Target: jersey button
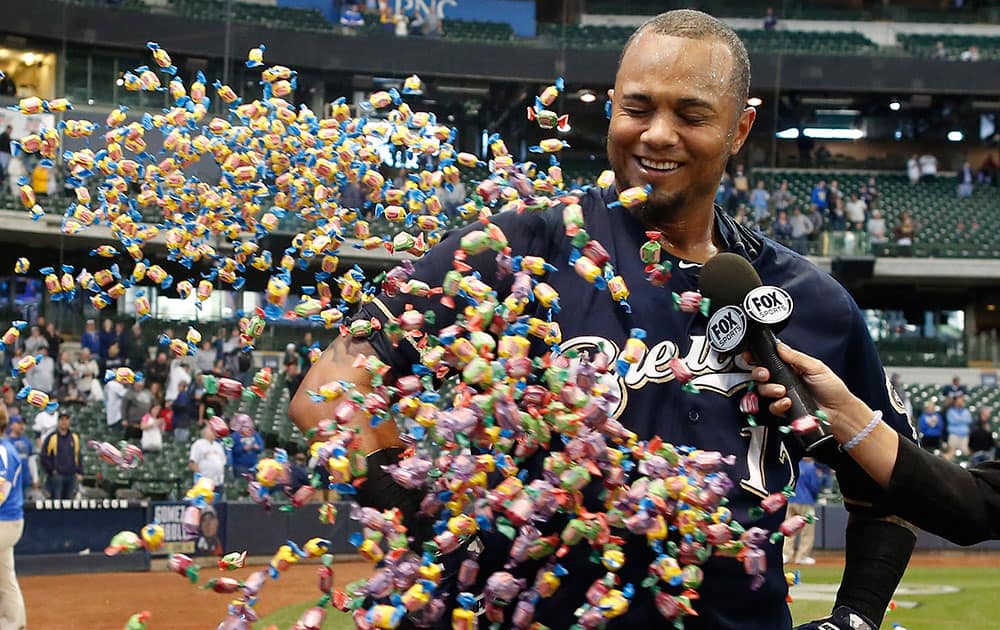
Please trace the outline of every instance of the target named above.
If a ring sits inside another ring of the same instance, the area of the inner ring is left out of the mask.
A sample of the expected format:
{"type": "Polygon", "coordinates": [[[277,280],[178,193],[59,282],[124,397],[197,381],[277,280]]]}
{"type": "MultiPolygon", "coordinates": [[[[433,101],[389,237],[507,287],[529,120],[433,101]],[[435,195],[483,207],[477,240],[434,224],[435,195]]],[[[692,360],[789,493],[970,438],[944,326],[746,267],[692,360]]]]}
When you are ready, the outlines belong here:
{"type": "Polygon", "coordinates": [[[700,419],[700,415],[698,411],[694,409],[691,409],[688,414],[689,421],[694,424],[694,423],[698,423],[700,419]]]}

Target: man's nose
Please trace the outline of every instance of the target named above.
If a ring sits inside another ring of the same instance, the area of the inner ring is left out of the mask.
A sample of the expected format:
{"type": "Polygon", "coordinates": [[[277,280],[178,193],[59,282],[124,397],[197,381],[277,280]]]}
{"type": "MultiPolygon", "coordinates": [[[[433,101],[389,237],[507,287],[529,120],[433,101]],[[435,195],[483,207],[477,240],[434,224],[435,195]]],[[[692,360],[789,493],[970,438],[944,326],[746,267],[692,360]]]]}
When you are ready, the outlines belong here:
{"type": "Polygon", "coordinates": [[[649,125],[642,134],[641,141],[652,147],[667,147],[676,145],[679,140],[679,136],[677,128],[677,122],[672,115],[664,113],[665,114],[657,114],[651,117],[649,125]]]}

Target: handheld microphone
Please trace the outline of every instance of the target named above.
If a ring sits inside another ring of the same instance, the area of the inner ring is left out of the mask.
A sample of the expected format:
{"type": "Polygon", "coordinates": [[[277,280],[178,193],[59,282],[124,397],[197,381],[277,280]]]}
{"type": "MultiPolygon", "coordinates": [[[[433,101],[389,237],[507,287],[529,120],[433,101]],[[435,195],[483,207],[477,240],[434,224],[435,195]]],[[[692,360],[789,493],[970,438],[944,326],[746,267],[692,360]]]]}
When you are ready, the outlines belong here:
{"type": "Polygon", "coordinates": [[[770,382],[781,383],[786,389],[786,396],[793,402],[788,414],[793,433],[799,438],[807,453],[812,453],[824,444],[834,445],[833,438],[826,425],[814,417],[818,407],[813,397],[793,369],[778,356],[772,325],[782,322],[790,315],[793,306],[790,296],[779,287],[763,286],[759,275],[746,259],[734,253],[720,253],[706,262],[700,274],[700,286],[702,294],[711,300],[711,316],[706,333],[712,347],[718,351],[727,352],[742,349],[749,350],[756,360],[770,372],[770,382]]]}

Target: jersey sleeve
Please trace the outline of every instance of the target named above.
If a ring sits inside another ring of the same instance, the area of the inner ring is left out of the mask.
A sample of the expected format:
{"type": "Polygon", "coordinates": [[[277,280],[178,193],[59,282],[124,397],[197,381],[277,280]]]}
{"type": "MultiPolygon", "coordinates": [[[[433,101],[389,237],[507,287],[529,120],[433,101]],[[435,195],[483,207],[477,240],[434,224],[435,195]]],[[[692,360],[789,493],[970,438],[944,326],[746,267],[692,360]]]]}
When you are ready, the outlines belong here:
{"type": "MultiPolygon", "coordinates": [[[[491,223],[501,229],[507,241],[512,257],[531,255],[547,258],[552,245],[562,229],[561,212],[557,207],[537,213],[504,212],[491,218],[491,223]]],[[[433,334],[455,322],[457,316],[468,302],[456,296],[453,309],[443,303],[440,295],[420,297],[400,292],[392,295],[381,292],[360,310],[359,317],[376,319],[383,324],[404,312],[408,306],[420,312],[434,312],[434,323],[423,326],[424,333],[433,334]]],[[[414,269],[409,279],[425,283],[432,289],[441,287],[446,274],[452,270],[456,252],[461,248],[461,239],[471,232],[485,227],[480,221],[452,232],[414,263],[414,269]]],[[[379,329],[368,340],[381,360],[390,365],[395,374],[407,374],[419,359],[419,349],[416,341],[408,337],[395,344],[379,329]]],[[[484,252],[467,258],[464,262],[502,297],[506,295],[512,281],[511,274],[498,278],[497,250],[489,249],[484,252]]]]}
{"type": "MultiPolygon", "coordinates": [[[[908,441],[916,441],[916,436],[902,400],[890,384],[861,311],[851,300],[851,319],[845,343],[844,360],[840,370],[835,370],[852,393],[862,400],[873,410],[880,410],[884,421],[908,441]]],[[[831,463],[836,471],[847,510],[872,510],[879,515],[887,514],[889,509],[884,492],[847,454],[838,450],[837,459],[831,463]]]]}

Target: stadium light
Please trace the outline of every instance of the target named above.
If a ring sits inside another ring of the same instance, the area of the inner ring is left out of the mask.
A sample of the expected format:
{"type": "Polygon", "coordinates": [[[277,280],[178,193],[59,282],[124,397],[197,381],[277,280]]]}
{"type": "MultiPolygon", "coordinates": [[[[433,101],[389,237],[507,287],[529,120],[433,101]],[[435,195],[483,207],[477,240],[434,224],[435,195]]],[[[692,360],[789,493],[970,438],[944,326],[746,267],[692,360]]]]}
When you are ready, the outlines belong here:
{"type": "MultiPolygon", "coordinates": [[[[841,128],[805,128],[802,132],[806,137],[815,139],[836,140],[857,140],[865,137],[865,132],[859,129],[841,128]]],[[[796,128],[789,128],[776,133],[776,137],[780,139],[797,139],[800,131],[796,128]]]]}
{"type": "Polygon", "coordinates": [[[593,91],[584,89],[579,91],[578,96],[580,101],[584,103],[592,103],[597,100],[597,96],[593,91]]]}
{"type": "Polygon", "coordinates": [[[889,104],[889,109],[892,111],[898,111],[901,109],[901,105],[899,101],[895,99],[893,99],[889,104]]]}
{"type": "Polygon", "coordinates": [[[753,107],[757,107],[761,106],[763,102],[761,98],[757,97],[750,97],[747,102],[747,105],[753,107]]]}
{"type": "Polygon", "coordinates": [[[947,133],[947,140],[951,142],[961,142],[964,138],[964,133],[958,130],[952,130],[947,133]]]}

